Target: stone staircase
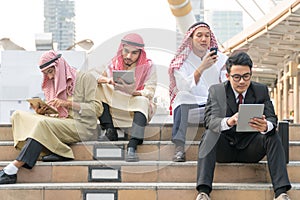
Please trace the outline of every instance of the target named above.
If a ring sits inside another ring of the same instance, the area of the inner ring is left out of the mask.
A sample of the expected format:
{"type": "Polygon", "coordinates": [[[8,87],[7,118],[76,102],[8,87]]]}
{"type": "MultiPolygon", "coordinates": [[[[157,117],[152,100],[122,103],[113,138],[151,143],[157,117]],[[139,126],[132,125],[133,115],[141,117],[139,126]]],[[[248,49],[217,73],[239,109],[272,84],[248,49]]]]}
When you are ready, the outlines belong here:
{"type": "MultiPolygon", "coordinates": [[[[127,143],[126,136],[120,133],[120,137],[125,139],[115,142],[104,142],[90,141],[78,143],[71,146],[75,154],[75,160],[66,162],[52,162],[48,163],[38,161],[36,166],[31,170],[19,169],[17,184],[7,185],[0,185],[0,199],[7,200],[87,200],[135,200],[139,199],[148,200],[195,200],[197,195],[195,188],[196,184],[197,162],[198,142],[203,132],[203,127],[190,127],[187,134],[188,138],[186,149],[187,162],[177,163],[170,161],[173,155],[174,147],[170,141],[172,124],[168,123],[151,123],[146,127],[144,144],[138,147],[140,162],[129,163],[124,161],[124,155],[127,143]]],[[[227,164],[217,164],[215,174],[214,189],[210,197],[214,200],[248,200],[252,199],[269,200],[273,199],[272,187],[266,161],[255,164],[243,164],[239,163],[227,164]]],[[[300,125],[290,124],[289,133],[290,142],[288,171],[293,188],[289,193],[290,197],[294,200],[300,195],[300,125]]],[[[0,125],[0,168],[4,167],[18,155],[19,151],[15,150],[13,146],[13,139],[10,125],[0,125]]]]}

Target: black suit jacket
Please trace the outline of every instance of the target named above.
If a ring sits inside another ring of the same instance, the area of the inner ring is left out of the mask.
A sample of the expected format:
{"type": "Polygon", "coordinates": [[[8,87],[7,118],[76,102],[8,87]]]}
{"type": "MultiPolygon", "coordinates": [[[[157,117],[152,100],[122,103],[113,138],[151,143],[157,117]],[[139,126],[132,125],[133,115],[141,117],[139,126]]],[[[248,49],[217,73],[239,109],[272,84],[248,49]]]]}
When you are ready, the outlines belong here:
{"type": "MultiPolygon", "coordinates": [[[[220,133],[221,127],[221,123],[222,119],[226,117],[230,117],[236,113],[238,109],[235,96],[232,88],[229,81],[211,86],[209,90],[209,94],[206,106],[205,113],[205,123],[206,129],[216,133],[220,133]]],[[[273,105],[270,99],[269,92],[267,86],[256,82],[251,81],[250,85],[247,91],[244,101],[245,104],[264,104],[264,114],[267,120],[273,124],[274,128],[266,134],[271,134],[275,132],[276,127],[277,123],[277,117],[275,114],[273,105]]],[[[261,134],[258,132],[246,132],[240,133],[236,132],[236,125],[234,127],[228,130],[222,132],[227,138],[231,145],[235,145],[237,148],[242,149],[246,147],[252,140],[255,136],[255,134],[261,134]]]]}

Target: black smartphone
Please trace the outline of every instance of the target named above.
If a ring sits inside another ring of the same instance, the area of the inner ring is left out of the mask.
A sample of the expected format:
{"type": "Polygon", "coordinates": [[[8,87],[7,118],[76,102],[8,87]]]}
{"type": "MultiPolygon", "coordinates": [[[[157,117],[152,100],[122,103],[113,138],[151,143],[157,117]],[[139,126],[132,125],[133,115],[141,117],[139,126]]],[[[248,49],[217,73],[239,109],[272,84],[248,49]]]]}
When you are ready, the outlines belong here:
{"type": "Polygon", "coordinates": [[[216,55],[217,55],[218,48],[217,47],[214,47],[210,48],[210,51],[214,51],[213,55],[212,53],[211,56],[216,55]]]}

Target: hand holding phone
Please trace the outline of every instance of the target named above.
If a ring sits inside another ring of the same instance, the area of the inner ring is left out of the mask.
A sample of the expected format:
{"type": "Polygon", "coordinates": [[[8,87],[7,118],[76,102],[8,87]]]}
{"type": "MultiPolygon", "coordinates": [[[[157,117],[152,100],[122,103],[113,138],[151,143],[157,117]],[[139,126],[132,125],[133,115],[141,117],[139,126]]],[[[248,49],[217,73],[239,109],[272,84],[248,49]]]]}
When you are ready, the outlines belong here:
{"type": "Polygon", "coordinates": [[[217,47],[214,47],[210,48],[211,53],[213,50],[214,52],[214,53],[210,55],[212,56],[217,55],[218,48],[217,47]]]}

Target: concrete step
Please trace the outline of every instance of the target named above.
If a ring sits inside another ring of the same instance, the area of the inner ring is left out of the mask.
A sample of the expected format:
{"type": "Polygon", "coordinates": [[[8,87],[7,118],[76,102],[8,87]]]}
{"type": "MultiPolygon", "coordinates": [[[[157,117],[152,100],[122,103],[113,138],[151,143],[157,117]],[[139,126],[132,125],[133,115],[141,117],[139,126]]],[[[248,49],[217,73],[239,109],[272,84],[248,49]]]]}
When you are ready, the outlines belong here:
{"type": "MultiPolygon", "coordinates": [[[[167,200],[196,199],[197,194],[195,187],[197,168],[197,161],[198,143],[203,131],[203,127],[191,127],[188,131],[188,139],[186,151],[188,162],[180,163],[171,162],[175,146],[170,141],[172,124],[152,124],[146,127],[144,144],[137,148],[141,162],[130,163],[124,162],[124,149],[126,149],[127,141],[109,142],[101,142],[91,141],[78,143],[71,146],[75,154],[75,161],[46,163],[38,161],[36,166],[32,170],[20,169],[18,176],[18,183],[10,185],[0,185],[0,199],[47,200],[63,200],[68,199],[77,200],[134,200],[138,199],[149,200],[167,200]]],[[[227,199],[234,200],[249,200],[255,199],[270,200],[274,198],[266,161],[255,164],[243,164],[239,163],[217,164],[215,173],[214,188],[211,197],[215,200],[227,199]]],[[[297,199],[300,194],[300,154],[300,139],[299,134],[300,126],[290,126],[290,146],[289,153],[291,161],[288,165],[288,171],[293,187],[289,194],[292,199],[297,199]]],[[[0,125],[0,168],[5,166],[18,155],[19,151],[14,149],[12,139],[11,126],[0,125]]]]}
{"type": "MultiPolygon", "coordinates": [[[[71,145],[75,155],[75,160],[95,160],[93,159],[101,160],[105,160],[109,159],[111,160],[115,159],[120,160],[124,160],[125,149],[127,148],[128,141],[106,142],[96,142],[88,141],[86,142],[81,142],[71,145]]],[[[174,152],[174,145],[169,141],[145,141],[143,144],[138,146],[137,151],[139,155],[140,160],[171,160],[174,152]]],[[[13,142],[9,141],[0,141],[0,151],[2,152],[0,155],[0,160],[4,161],[8,161],[16,158],[19,152],[13,146],[13,142]]],[[[186,154],[187,160],[197,160],[198,142],[187,142],[186,149],[186,154]]]]}
{"type": "MultiPolygon", "coordinates": [[[[53,184],[45,183],[36,183],[34,184],[22,184],[0,185],[0,195],[2,199],[42,200],[64,200],[68,199],[77,200],[134,200],[140,199],[147,200],[196,200],[197,192],[195,189],[195,183],[113,183],[57,183],[53,184]]],[[[251,200],[255,199],[264,200],[272,200],[274,195],[271,184],[255,183],[257,184],[241,183],[215,183],[213,186],[213,191],[211,194],[211,198],[215,200],[251,200]]],[[[300,184],[294,183],[292,188],[288,193],[292,199],[298,199],[300,192],[300,184]]]]}
{"type": "MultiPolygon", "coordinates": [[[[154,141],[152,140],[159,141],[157,140],[165,141],[169,141],[171,140],[172,130],[172,124],[168,123],[164,124],[153,123],[146,126],[145,133],[145,140],[148,141],[154,141]]],[[[192,126],[188,128],[187,133],[187,141],[199,141],[203,133],[204,129],[204,127],[202,127],[192,126]]],[[[0,124],[0,141],[12,141],[13,137],[12,133],[11,126],[10,124],[0,124]]],[[[290,124],[289,127],[289,137],[290,141],[300,141],[300,124],[290,124]]],[[[124,133],[120,132],[119,133],[120,137],[122,138],[124,137],[124,133]]],[[[126,132],[130,134],[130,130],[126,128],[126,132]]],[[[96,135],[94,139],[95,141],[96,139],[96,135]]]]}
{"type": "MultiPolygon", "coordinates": [[[[145,141],[169,141],[171,140],[172,130],[172,124],[149,124],[145,129],[145,141]]],[[[204,129],[204,127],[192,126],[188,128],[187,133],[187,141],[199,141],[203,133],[204,129]]],[[[13,141],[13,136],[11,126],[10,124],[3,124],[1,125],[0,126],[0,141],[13,141]]],[[[130,135],[130,129],[124,129],[124,131],[119,131],[119,135],[123,140],[124,136],[124,132],[125,132],[130,135]]],[[[97,136],[94,137],[93,140],[97,140],[97,136]]]]}
{"type": "MultiPolygon", "coordinates": [[[[75,160],[83,161],[84,160],[124,160],[125,151],[127,147],[128,141],[106,142],[86,141],[88,142],[81,142],[70,145],[73,151],[75,156],[75,160]]],[[[140,160],[168,161],[172,160],[174,152],[174,145],[169,141],[144,141],[143,144],[138,146],[137,150],[140,160]]],[[[19,152],[13,146],[13,141],[0,141],[0,161],[9,161],[15,159],[19,152]]],[[[185,148],[186,152],[186,161],[196,161],[198,153],[198,141],[188,141],[185,148]]],[[[289,161],[296,161],[300,160],[300,142],[296,141],[289,141],[289,161]]]]}
{"type": "MultiPolygon", "coordinates": [[[[108,161],[80,161],[58,162],[37,162],[37,165],[31,170],[21,168],[18,173],[18,183],[58,183],[71,182],[75,183],[98,182],[121,182],[125,183],[132,182],[155,182],[159,183],[168,182],[185,182],[196,183],[197,166],[197,162],[193,161],[178,163],[167,161],[143,161],[130,163],[122,161],[108,161]]],[[[271,183],[270,177],[268,171],[267,162],[263,161],[255,164],[231,163],[223,164],[217,163],[215,172],[214,183],[220,183],[224,182],[231,183],[271,183]]],[[[300,162],[292,162],[287,165],[288,172],[291,182],[300,183],[300,162]]],[[[0,162],[1,169],[10,162],[0,162]]]]}
{"type": "Polygon", "coordinates": [[[290,124],[289,127],[289,140],[292,141],[300,141],[300,124],[290,124]]]}

